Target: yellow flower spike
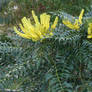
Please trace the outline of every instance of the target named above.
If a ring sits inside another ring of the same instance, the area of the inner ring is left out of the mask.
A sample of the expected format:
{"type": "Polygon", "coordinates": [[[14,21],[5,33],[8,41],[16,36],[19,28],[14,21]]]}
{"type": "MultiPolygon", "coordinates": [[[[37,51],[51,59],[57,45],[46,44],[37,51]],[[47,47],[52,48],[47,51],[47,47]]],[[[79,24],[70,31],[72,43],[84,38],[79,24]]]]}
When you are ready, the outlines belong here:
{"type": "Polygon", "coordinates": [[[41,25],[45,27],[47,31],[48,30],[50,26],[49,22],[50,24],[50,17],[52,16],[45,14],[47,13],[44,13],[40,15],[40,21],[41,25]]]}
{"type": "Polygon", "coordinates": [[[22,25],[23,24],[19,24],[19,26],[24,33],[26,34],[27,31],[26,31],[22,25]]]}
{"type": "Polygon", "coordinates": [[[43,26],[45,22],[45,17],[46,13],[44,13],[40,15],[40,21],[43,26]]]}
{"type": "Polygon", "coordinates": [[[52,29],[56,29],[55,28],[58,22],[58,17],[56,17],[54,22],[51,27],[52,29]]]}
{"type": "Polygon", "coordinates": [[[82,24],[82,18],[84,13],[84,9],[83,8],[79,16],[79,23],[82,24]]]}
{"type": "Polygon", "coordinates": [[[88,24],[89,28],[91,28],[92,30],[92,23],[90,23],[88,24]]]}
{"type": "Polygon", "coordinates": [[[30,37],[29,36],[18,31],[16,27],[14,27],[15,32],[20,36],[24,38],[30,39],[30,37]]]}
{"type": "Polygon", "coordinates": [[[74,28],[72,28],[78,30],[80,28],[79,24],[79,20],[77,19],[75,19],[74,28]]]}
{"type": "Polygon", "coordinates": [[[35,34],[40,38],[38,39],[42,38],[43,38],[43,37],[40,26],[38,24],[35,28],[35,34]]]}
{"type": "MultiPolygon", "coordinates": [[[[28,37],[31,37],[35,39],[35,38],[38,39],[39,38],[39,34],[38,36],[36,31],[33,31],[36,29],[31,25],[33,24],[29,23],[29,21],[25,16],[22,20],[22,22],[24,26],[24,31],[23,32],[28,35],[30,36],[28,37]]],[[[23,30],[22,27],[21,29],[23,30]]]]}
{"type": "Polygon", "coordinates": [[[45,24],[46,30],[48,30],[50,26],[50,15],[45,15],[45,24]]]}
{"type": "Polygon", "coordinates": [[[87,38],[92,38],[92,23],[89,23],[88,31],[88,35],[87,38]]]}
{"type": "Polygon", "coordinates": [[[92,32],[91,33],[91,28],[88,28],[88,34],[90,35],[92,32]]]}
{"type": "Polygon", "coordinates": [[[87,38],[90,38],[88,39],[92,38],[92,35],[88,35],[87,38]]]}
{"type": "Polygon", "coordinates": [[[28,23],[31,30],[34,30],[34,27],[31,22],[30,18],[28,18],[28,23]]]}
{"type": "Polygon", "coordinates": [[[64,24],[71,29],[76,29],[74,25],[68,20],[64,20],[62,21],[63,23],[64,24]]]}
{"type": "Polygon", "coordinates": [[[31,29],[28,29],[28,26],[26,30],[26,28],[21,25],[23,24],[19,24],[20,29],[25,33],[23,34],[25,34],[30,37],[33,37],[34,36],[34,32],[32,30],[31,34],[29,33],[31,32],[27,31],[31,29]]]}
{"type": "Polygon", "coordinates": [[[34,29],[31,24],[30,22],[29,24],[29,20],[25,17],[21,20],[24,27],[25,28],[29,30],[26,32],[30,31],[30,27],[30,25],[32,29],[31,30],[33,30],[34,29]]]}
{"type": "Polygon", "coordinates": [[[35,23],[36,24],[32,24],[30,19],[25,17],[21,19],[21,22],[23,23],[19,24],[19,26],[21,30],[22,31],[18,31],[16,27],[14,27],[15,32],[20,36],[24,38],[31,39],[33,41],[40,41],[38,40],[42,41],[42,39],[48,38],[52,36],[53,36],[52,28],[53,29],[55,29],[56,26],[58,21],[58,17],[56,17],[54,22],[52,26],[50,26],[50,18],[51,16],[45,13],[41,14],[40,17],[40,23],[39,21],[37,16],[36,16],[34,11],[32,11],[32,15],[34,19],[35,23]]]}
{"type": "Polygon", "coordinates": [[[34,11],[32,9],[32,15],[36,24],[39,24],[39,21],[37,16],[36,16],[34,11]]]}
{"type": "Polygon", "coordinates": [[[53,34],[54,33],[50,32],[50,36],[53,36],[53,34]]]}
{"type": "Polygon", "coordinates": [[[81,24],[82,24],[82,20],[84,12],[84,10],[83,8],[79,16],[79,19],[75,19],[75,21],[76,22],[72,23],[68,20],[64,20],[62,21],[63,23],[64,24],[71,29],[76,30],[78,30],[79,29],[81,24]]]}

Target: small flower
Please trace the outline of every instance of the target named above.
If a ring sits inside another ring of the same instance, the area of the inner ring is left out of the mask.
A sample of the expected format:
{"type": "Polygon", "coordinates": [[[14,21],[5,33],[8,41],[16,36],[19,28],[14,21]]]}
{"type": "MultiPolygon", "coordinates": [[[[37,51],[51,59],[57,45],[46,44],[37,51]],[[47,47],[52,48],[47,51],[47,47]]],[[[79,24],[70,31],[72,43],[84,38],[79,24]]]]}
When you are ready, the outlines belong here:
{"type": "Polygon", "coordinates": [[[75,20],[74,24],[70,22],[70,21],[66,19],[65,21],[65,19],[62,21],[63,23],[64,24],[71,29],[78,30],[79,29],[81,24],[82,24],[82,18],[84,13],[84,9],[83,8],[79,16],[79,19],[75,19],[75,20]]]}
{"type": "Polygon", "coordinates": [[[41,14],[40,17],[40,23],[38,17],[36,16],[34,11],[32,11],[32,15],[34,19],[35,24],[33,26],[31,20],[30,19],[25,17],[24,18],[23,17],[21,21],[22,23],[23,24],[19,24],[19,26],[22,32],[18,31],[16,27],[14,27],[15,32],[20,36],[24,38],[31,39],[34,41],[36,41],[47,38],[53,35],[53,28],[54,30],[56,26],[58,21],[58,17],[56,17],[54,22],[51,26],[50,28],[50,18],[51,16],[45,13],[41,14]]]}
{"type": "Polygon", "coordinates": [[[15,10],[19,9],[18,8],[18,6],[16,5],[12,8],[15,10]]]}
{"type": "Polygon", "coordinates": [[[88,31],[88,35],[87,38],[92,38],[92,23],[89,23],[88,31]]]}
{"type": "Polygon", "coordinates": [[[7,15],[7,12],[4,12],[5,15],[7,15]]]}

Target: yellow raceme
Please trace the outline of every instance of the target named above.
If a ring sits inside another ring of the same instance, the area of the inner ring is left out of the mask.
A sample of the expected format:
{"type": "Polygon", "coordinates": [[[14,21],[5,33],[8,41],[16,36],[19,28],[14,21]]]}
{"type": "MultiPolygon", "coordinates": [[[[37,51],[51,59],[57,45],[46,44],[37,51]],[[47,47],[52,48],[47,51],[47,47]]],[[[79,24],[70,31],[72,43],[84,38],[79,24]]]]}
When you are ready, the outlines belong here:
{"type": "MultiPolygon", "coordinates": [[[[55,18],[54,22],[50,27],[50,18],[51,16],[45,13],[41,14],[40,17],[40,22],[39,20],[37,16],[36,16],[34,11],[32,11],[32,15],[34,19],[35,24],[33,25],[30,19],[30,18],[23,17],[21,20],[22,23],[18,26],[20,30],[18,30],[18,28],[14,26],[14,31],[20,36],[24,38],[31,39],[33,40],[31,41],[37,41],[47,38],[51,36],[53,36],[53,31],[55,28],[58,22],[58,17],[55,18]]],[[[77,30],[79,29],[81,24],[82,24],[82,18],[84,13],[84,9],[83,8],[80,14],[78,19],[77,20],[76,18],[74,23],[72,23],[68,20],[64,20],[62,21],[63,23],[64,24],[71,29],[77,30]]],[[[87,38],[92,38],[92,23],[89,23],[88,29],[88,33],[87,38]]]]}
{"type": "Polygon", "coordinates": [[[87,38],[92,38],[92,23],[89,23],[88,31],[88,35],[87,38]]]}
{"type": "Polygon", "coordinates": [[[14,31],[20,36],[24,38],[31,39],[34,41],[37,41],[42,39],[47,38],[53,35],[53,28],[54,30],[58,22],[58,17],[56,17],[54,22],[50,27],[50,18],[51,16],[45,13],[41,14],[40,17],[40,22],[39,20],[37,16],[36,16],[34,11],[32,11],[32,15],[34,19],[35,24],[33,25],[30,19],[25,17],[24,18],[23,17],[21,21],[22,23],[23,24],[19,24],[19,27],[21,31],[19,31],[17,27],[14,26],[14,31]]]}
{"type": "Polygon", "coordinates": [[[84,9],[83,8],[79,16],[79,19],[75,19],[75,21],[76,22],[72,23],[67,19],[65,19],[62,21],[63,23],[64,24],[71,29],[78,30],[79,29],[81,24],[82,24],[82,18],[84,13],[84,9]]]}

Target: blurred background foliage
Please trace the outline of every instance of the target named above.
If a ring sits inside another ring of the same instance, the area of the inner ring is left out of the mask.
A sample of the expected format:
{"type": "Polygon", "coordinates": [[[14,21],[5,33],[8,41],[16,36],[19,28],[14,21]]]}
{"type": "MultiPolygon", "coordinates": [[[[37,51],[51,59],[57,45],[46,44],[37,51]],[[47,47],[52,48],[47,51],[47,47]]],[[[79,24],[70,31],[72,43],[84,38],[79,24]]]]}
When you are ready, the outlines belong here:
{"type": "Polygon", "coordinates": [[[92,19],[92,6],[91,8],[92,1],[90,0],[1,0],[0,3],[0,34],[0,92],[92,92],[92,40],[89,40],[86,38],[87,34],[87,26],[86,22],[89,23],[92,19]],[[13,25],[15,25],[19,23],[21,18],[24,16],[30,17],[31,19],[31,10],[35,10],[36,14],[39,16],[40,13],[46,12],[52,15],[52,21],[56,15],[57,16],[59,17],[59,23],[56,29],[55,30],[55,35],[51,38],[47,39],[42,42],[33,42],[30,40],[21,38],[15,34],[13,28],[12,30],[13,25]],[[66,28],[61,22],[63,17],[67,17],[71,19],[73,16],[77,17],[80,13],[81,9],[85,8],[85,14],[83,20],[84,22],[82,27],[81,27],[79,32],[66,28]]]}
{"type": "Polygon", "coordinates": [[[1,1],[0,5],[1,4],[0,10],[2,11],[0,15],[1,15],[0,21],[2,24],[2,22],[10,24],[9,23],[15,24],[15,22],[20,20],[23,16],[27,16],[30,17],[31,15],[31,10],[36,10],[34,11],[38,14],[43,12],[58,11],[66,11],[68,13],[76,16],[79,15],[79,14],[82,8],[83,9],[84,8],[86,13],[87,12],[90,10],[90,5],[91,7],[92,1],[90,0],[1,0],[0,3],[1,1]]]}

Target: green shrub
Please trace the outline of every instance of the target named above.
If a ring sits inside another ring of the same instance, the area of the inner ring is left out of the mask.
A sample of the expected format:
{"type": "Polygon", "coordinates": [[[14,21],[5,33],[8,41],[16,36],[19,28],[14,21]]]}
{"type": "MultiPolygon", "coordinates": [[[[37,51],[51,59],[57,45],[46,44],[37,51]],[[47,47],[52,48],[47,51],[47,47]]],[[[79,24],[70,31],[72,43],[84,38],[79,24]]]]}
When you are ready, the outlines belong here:
{"type": "MultiPolygon", "coordinates": [[[[54,36],[50,38],[46,39],[41,42],[34,42],[30,40],[26,39],[24,39],[12,33],[13,29],[11,32],[12,34],[9,36],[4,35],[0,35],[0,90],[1,92],[10,91],[29,92],[91,92],[92,90],[92,39],[87,39],[88,32],[87,34],[88,27],[88,23],[92,22],[92,16],[91,12],[88,13],[84,15],[83,19],[83,23],[80,27],[79,31],[73,30],[70,29],[63,24],[62,23],[62,19],[67,17],[70,20],[77,18],[78,17],[73,17],[73,16],[66,13],[61,10],[57,11],[56,11],[54,7],[53,10],[47,11],[53,16],[51,21],[53,20],[55,16],[59,16],[59,22],[54,32],[54,36]],[[51,11],[52,11],[55,10],[54,12],[50,12],[51,11]]],[[[81,7],[78,11],[84,7],[85,6],[81,7]]],[[[55,2],[57,1],[53,0],[51,1],[55,2]]],[[[45,0],[43,1],[40,2],[46,2],[45,0]]],[[[76,3],[77,1],[72,0],[76,3]]],[[[21,0],[19,0],[23,2],[25,1],[21,0]]],[[[71,12],[70,9],[69,12],[71,12]]],[[[60,6],[55,6],[58,7],[60,6]]],[[[79,11],[78,14],[79,16],[79,11]]]]}

